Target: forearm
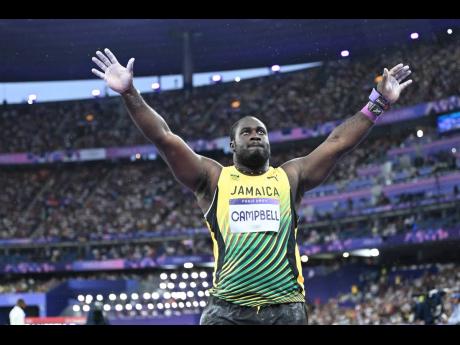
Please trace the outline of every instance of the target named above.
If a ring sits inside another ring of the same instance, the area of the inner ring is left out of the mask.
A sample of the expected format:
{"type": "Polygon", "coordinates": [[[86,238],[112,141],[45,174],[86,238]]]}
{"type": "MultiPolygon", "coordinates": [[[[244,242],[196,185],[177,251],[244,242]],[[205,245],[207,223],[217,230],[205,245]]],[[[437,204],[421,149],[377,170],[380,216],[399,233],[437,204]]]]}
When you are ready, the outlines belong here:
{"type": "Polygon", "coordinates": [[[353,116],[345,121],[334,129],[330,134],[326,140],[337,145],[339,150],[341,154],[345,153],[353,148],[363,140],[367,136],[374,124],[374,123],[360,111],[353,116]]]}
{"type": "Polygon", "coordinates": [[[134,86],[132,86],[129,90],[121,94],[122,97],[132,119],[136,125],[144,135],[147,138],[155,144],[159,144],[170,130],[164,119],[153,109],[145,102],[134,86]]]}

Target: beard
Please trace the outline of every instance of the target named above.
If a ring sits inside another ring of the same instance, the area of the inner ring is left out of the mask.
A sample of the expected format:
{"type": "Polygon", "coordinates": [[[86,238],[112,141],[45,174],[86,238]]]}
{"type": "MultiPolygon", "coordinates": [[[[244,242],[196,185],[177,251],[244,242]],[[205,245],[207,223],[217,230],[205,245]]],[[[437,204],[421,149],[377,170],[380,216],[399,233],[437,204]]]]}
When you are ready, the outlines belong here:
{"type": "Polygon", "coordinates": [[[244,165],[253,169],[262,168],[270,157],[270,147],[260,147],[254,149],[250,148],[241,150],[238,155],[238,160],[244,165]]]}

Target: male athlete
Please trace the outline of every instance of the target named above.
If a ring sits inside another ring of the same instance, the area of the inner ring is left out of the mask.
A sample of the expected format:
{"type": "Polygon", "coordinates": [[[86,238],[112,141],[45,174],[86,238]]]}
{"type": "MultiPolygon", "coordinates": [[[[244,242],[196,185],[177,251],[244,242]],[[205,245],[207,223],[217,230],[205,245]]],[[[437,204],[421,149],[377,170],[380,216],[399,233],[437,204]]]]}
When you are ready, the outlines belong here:
{"type": "Polygon", "coordinates": [[[269,165],[270,149],[266,126],[255,117],[246,116],[231,126],[230,145],[233,152],[233,166],[225,167],[211,159],[197,154],[179,137],[172,132],[162,117],[146,103],[133,85],[133,57],[124,68],[108,48],[104,54],[98,50],[92,60],[101,70],[91,69],[95,75],[105,80],[108,86],[121,95],[134,122],[141,131],[156,147],[160,155],[167,163],[177,180],[193,191],[204,214],[213,242],[215,263],[210,300],[201,317],[200,324],[308,324],[300,254],[296,243],[297,223],[296,209],[304,193],[322,183],[340,158],[365,138],[379,116],[398,100],[401,91],[413,81],[401,82],[411,74],[408,66],[399,64],[390,70],[384,69],[383,77],[369,97],[369,102],[357,113],[334,129],[324,142],[308,155],[288,161],[276,169],[269,165]]]}

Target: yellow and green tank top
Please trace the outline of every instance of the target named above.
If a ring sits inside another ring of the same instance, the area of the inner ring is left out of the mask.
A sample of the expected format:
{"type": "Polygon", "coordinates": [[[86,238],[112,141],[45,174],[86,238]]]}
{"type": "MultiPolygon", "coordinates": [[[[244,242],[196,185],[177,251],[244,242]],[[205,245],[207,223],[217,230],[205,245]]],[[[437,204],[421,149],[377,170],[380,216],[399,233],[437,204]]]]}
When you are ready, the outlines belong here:
{"type": "Polygon", "coordinates": [[[288,178],[283,169],[270,167],[264,175],[250,176],[240,172],[233,166],[222,168],[212,203],[205,217],[213,242],[214,261],[213,284],[209,294],[230,302],[246,306],[259,307],[264,305],[305,301],[305,296],[299,251],[296,243],[297,227],[297,218],[288,178]]]}

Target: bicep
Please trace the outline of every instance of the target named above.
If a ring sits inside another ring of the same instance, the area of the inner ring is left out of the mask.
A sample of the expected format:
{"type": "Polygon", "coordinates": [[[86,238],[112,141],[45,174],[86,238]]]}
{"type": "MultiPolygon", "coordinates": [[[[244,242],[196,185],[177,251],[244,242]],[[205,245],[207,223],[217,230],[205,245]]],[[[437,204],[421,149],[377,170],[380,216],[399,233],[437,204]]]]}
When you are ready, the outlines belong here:
{"type": "Polygon", "coordinates": [[[321,184],[328,176],[344,152],[340,148],[340,146],[332,141],[325,141],[314,150],[314,151],[307,155],[308,156],[293,159],[283,164],[283,167],[289,175],[293,176],[292,180],[297,182],[297,191],[302,194],[307,191],[321,184]]]}
{"type": "Polygon", "coordinates": [[[157,146],[160,155],[166,162],[172,171],[176,179],[194,192],[202,186],[211,180],[216,176],[222,167],[218,162],[203,156],[197,154],[178,136],[170,132],[165,137],[157,146]]]}

